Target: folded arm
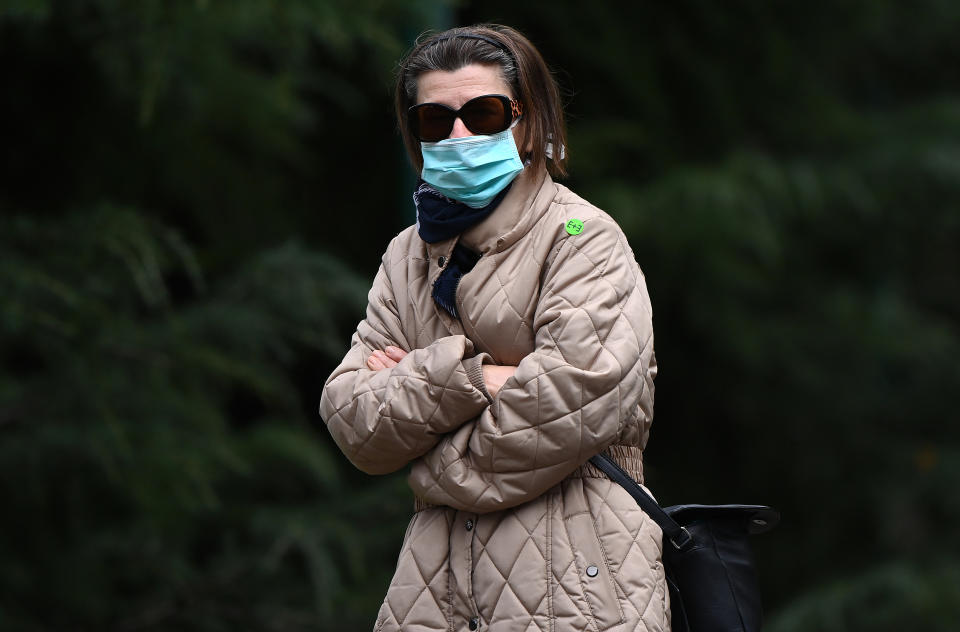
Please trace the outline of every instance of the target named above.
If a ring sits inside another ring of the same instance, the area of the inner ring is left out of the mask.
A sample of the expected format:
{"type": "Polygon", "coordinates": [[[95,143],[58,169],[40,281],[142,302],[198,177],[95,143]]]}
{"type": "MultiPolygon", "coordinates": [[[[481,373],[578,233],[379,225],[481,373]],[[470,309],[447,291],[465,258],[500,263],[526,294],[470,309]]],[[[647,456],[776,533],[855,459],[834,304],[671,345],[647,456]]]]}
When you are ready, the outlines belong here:
{"type": "Polygon", "coordinates": [[[366,317],[360,324],[352,339],[350,350],[326,382],[321,399],[320,412],[332,437],[344,453],[359,469],[372,474],[388,473],[402,467],[434,446],[440,438],[478,415],[488,406],[489,401],[483,389],[481,363],[486,355],[474,356],[472,343],[461,335],[440,338],[426,348],[413,350],[378,370],[373,370],[368,361],[385,359],[384,350],[391,346],[401,352],[407,345],[395,310],[390,281],[382,265],[370,292],[366,317]]]}
{"type": "Polygon", "coordinates": [[[598,218],[580,235],[567,238],[545,277],[534,323],[536,350],[522,359],[513,376],[506,381],[492,403],[476,420],[458,427],[414,463],[409,482],[415,493],[429,502],[481,513],[513,506],[539,496],[591,457],[622,437],[624,427],[652,417],[652,382],[655,372],[650,304],[643,278],[620,231],[610,220],[598,218]]]}

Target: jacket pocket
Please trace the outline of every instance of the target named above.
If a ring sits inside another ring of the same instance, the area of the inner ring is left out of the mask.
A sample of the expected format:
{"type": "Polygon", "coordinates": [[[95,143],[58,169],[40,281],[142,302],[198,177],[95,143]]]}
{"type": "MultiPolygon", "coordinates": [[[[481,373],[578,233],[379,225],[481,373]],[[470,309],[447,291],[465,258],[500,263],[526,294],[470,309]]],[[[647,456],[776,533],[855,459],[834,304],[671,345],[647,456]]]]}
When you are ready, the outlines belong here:
{"type": "Polygon", "coordinates": [[[597,534],[592,515],[587,510],[564,516],[563,520],[571,546],[580,589],[589,608],[589,612],[582,613],[593,619],[598,630],[603,631],[619,625],[624,621],[623,614],[606,556],[597,534]]]}

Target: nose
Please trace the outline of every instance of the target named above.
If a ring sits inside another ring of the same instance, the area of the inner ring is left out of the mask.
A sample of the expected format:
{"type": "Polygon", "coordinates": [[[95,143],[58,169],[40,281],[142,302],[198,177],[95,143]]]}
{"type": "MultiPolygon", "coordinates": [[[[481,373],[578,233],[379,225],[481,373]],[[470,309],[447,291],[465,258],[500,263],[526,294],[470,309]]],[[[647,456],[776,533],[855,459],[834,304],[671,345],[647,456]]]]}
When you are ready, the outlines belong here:
{"type": "Polygon", "coordinates": [[[473,135],[460,118],[459,117],[455,119],[453,127],[449,136],[450,139],[466,137],[473,135]]]}

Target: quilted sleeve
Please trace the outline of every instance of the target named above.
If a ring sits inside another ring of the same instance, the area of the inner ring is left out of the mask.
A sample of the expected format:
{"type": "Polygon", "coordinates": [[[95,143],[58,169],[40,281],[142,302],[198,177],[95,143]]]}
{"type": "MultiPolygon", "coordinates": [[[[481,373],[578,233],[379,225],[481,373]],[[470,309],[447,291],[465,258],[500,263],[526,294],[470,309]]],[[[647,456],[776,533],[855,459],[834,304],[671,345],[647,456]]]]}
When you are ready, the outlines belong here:
{"type": "Polygon", "coordinates": [[[405,340],[396,309],[386,264],[389,260],[389,248],[369,294],[366,316],[353,336],[350,349],[344,359],[327,380],[321,397],[320,412],[332,437],[350,461],[361,470],[371,474],[382,474],[397,470],[435,445],[441,436],[454,430],[480,413],[489,403],[482,381],[481,363],[487,355],[474,356],[472,343],[461,334],[438,339],[426,348],[411,350],[405,340]],[[365,365],[372,351],[391,345],[410,351],[394,368],[371,371],[365,365]]]}
{"type": "Polygon", "coordinates": [[[427,502],[475,512],[486,512],[518,505],[542,494],[620,437],[626,426],[632,426],[627,435],[636,436],[636,425],[652,419],[654,367],[651,307],[644,279],[618,226],[605,215],[586,220],[582,233],[566,237],[544,277],[534,322],[535,350],[521,360],[514,376],[507,381],[489,406],[478,418],[449,434],[414,464],[408,481],[416,494],[427,502]]]}

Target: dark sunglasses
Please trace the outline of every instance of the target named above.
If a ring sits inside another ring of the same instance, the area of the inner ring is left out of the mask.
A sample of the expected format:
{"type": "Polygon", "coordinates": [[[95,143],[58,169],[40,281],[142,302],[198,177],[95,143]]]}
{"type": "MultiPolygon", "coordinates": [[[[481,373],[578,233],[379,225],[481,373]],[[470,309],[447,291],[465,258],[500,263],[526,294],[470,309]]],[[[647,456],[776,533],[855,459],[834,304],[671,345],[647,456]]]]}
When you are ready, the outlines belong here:
{"type": "Polygon", "coordinates": [[[437,103],[425,103],[413,106],[408,111],[408,123],[414,137],[423,142],[437,142],[448,138],[453,128],[456,119],[460,118],[469,131],[477,135],[487,135],[499,133],[509,128],[512,122],[522,114],[523,108],[520,102],[503,95],[482,95],[468,101],[457,111],[445,105],[437,103]]]}

